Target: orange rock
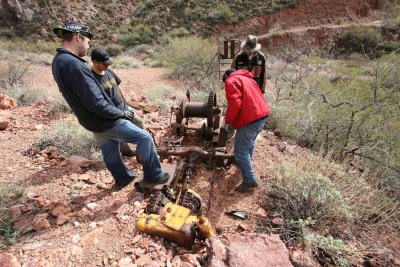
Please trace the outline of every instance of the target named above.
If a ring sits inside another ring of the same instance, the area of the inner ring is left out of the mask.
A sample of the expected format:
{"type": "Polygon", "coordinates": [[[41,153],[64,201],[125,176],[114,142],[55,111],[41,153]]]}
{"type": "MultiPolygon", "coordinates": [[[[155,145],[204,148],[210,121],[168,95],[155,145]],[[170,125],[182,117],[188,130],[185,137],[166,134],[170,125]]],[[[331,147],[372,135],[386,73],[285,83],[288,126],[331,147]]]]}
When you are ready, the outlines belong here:
{"type": "Polygon", "coordinates": [[[20,267],[21,265],[18,261],[16,257],[13,254],[9,253],[0,253],[0,266],[9,267],[20,267]]]}
{"type": "Polygon", "coordinates": [[[69,213],[70,212],[70,208],[64,204],[59,202],[55,203],[51,203],[49,208],[50,212],[51,215],[56,217],[62,214],[64,215],[69,213]]]}
{"type": "Polygon", "coordinates": [[[86,246],[94,240],[95,238],[100,236],[103,232],[103,228],[96,228],[90,232],[81,239],[81,244],[82,246],[86,246]]]}
{"type": "Polygon", "coordinates": [[[57,218],[56,223],[57,225],[61,225],[67,222],[67,221],[71,218],[66,215],[62,214],[60,214],[57,218]]]}
{"type": "Polygon", "coordinates": [[[16,100],[4,94],[0,94],[0,109],[5,110],[3,109],[8,109],[17,107],[17,103],[16,100]]]}
{"type": "Polygon", "coordinates": [[[39,214],[37,215],[36,215],[33,221],[33,230],[39,231],[40,230],[45,229],[51,226],[50,225],[50,224],[46,218],[47,216],[47,214],[39,214]]]}

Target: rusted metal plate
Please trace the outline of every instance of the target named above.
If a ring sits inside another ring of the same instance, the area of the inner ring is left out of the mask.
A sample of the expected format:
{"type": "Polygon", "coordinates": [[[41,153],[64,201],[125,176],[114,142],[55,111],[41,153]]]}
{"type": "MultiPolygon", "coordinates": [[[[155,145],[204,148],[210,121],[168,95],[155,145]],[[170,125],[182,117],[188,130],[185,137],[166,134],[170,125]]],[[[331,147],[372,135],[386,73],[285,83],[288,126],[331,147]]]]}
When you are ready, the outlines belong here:
{"type": "Polygon", "coordinates": [[[177,167],[177,166],[178,165],[174,164],[161,163],[161,165],[162,171],[168,173],[170,177],[167,183],[163,184],[145,183],[143,180],[143,175],[141,176],[139,181],[137,182],[139,186],[143,189],[157,190],[161,190],[165,184],[166,185],[168,186],[171,183],[174,178],[177,167]]]}
{"type": "Polygon", "coordinates": [[[130,103],[130,104],[133,108],[142,110],[147,113],[155,112],[159,107],[160,106],[148,104],[144,104],[135,102],[130,103]]]}

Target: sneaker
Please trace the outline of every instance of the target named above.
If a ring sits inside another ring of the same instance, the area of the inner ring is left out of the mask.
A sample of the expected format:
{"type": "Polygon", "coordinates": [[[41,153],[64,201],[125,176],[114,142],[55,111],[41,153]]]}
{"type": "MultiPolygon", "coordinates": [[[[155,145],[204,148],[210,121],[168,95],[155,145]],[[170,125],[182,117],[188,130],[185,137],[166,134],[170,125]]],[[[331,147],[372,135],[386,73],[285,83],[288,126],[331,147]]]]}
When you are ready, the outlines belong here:
{"type": "Polygon", "coordinates": [[[135,157],[136,155],[136,151],[128,150],[130,151],[121,151],[122,156],[127,157],[135,157]]]}
{"type": "Polygon", "coordinates": [[[236,192],[245,193],[250,191],[250,188],[254,188],[258,187],[258,183],[256,182],[246,183],[242,182],[240,185],[235,188],[235,190],[236,192]]]}

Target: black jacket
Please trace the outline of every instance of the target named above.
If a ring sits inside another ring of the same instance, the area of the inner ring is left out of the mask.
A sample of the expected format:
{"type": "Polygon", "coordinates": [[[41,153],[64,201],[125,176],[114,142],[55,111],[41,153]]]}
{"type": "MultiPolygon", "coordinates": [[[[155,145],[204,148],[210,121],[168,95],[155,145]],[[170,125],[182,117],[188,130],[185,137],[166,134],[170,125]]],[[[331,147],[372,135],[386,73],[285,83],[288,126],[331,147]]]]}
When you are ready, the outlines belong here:
{"type": "Polygon", "coordinates": [[[263,53],[259,51],[255,52],[251,60],[250,61],[247,55],[247,54],[242,51],[235,55],[235,56],[233,60],[232,65],[231,67],[237,70],[242,69],[243,69],[247,70],[253,74],[253,78],[257,83],[263,93],[265,92],[266,72],[266,58],[263,53]]]}
{"type": "Polygon", "coordinates": [[[53,60],[52,67],[53,76],[63,96],[77,117],[80,124],[89,131],[96,132],[102,132],[113,127],[118,119],[123,116],[123,111],[115,107],[111,100],[104,91],[100,89],[100,86],[94,78],[92,73],[86,64],[86,61],[63,48],[59,48],[56,55],[53,60]]]}

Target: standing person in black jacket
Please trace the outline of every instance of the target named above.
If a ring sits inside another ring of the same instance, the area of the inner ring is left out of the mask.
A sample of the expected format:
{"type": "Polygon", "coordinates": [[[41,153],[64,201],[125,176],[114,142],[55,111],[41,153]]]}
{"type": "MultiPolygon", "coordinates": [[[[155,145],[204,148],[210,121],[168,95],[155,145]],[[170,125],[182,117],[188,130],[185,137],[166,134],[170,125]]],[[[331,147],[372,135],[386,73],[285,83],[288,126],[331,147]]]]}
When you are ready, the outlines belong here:
{"type": "MultiPolygon", "coordinates": [[[[135,113],[132,121],[135,125],[144,130],[143,120],[137,114],[132,107],[129,106],[126,100],[119,87],[121,80],[109,67],[112,63],[112,61],[109,56],[106,50],[99,48],[94,48],[91,53],[91,59],[93,64],[92,68],[92,72],[96,80],[97,80],[101,87],[111,99],[116,107],[122,110],[130,110],[135,113]]],[[[135,152],[130,149],[127,143],[122,142],[120,145],[120,151],[123,156],[135,156],[135,152]]]]}
{"type": "Polygon", "coordinates": [[[94,133],[95,137],[101,148],[103,159],[107,168],[111,173],[115,180],[117,188],[124,187],[134,180],[135,174],[128,170],[121,157],[118,143],[123,142],[137,144],[137,151],[140,155],[143,167],[143,178],[146,182],[163,183],[168,181],[169,175],[162,172],[160,163],[153,140],[149,134],[132,123],[131,120],[134,116],[133,112],[129,110],[122,110],[116,107],[108,95],[101,89],[99,84],[94,78],[92,73],[86,64],[86,61],[82,57],[86,55],[89,49],[89,44],[93,35],[87,26],[74,22],[70,22],[61,27],[54,28],[53,31],[58,37],[62,38],[62,48],[58,48],[52,64],[52,73],[61,93],[77,117],[80,124],[88,130],[94,133]]]}
{"type": "Polygon", "coordinates": [[[257,83],[260,88],[262,93],[265,93],[266,71],[266,58],[264,54],[259,51],[261,45],[257,41],[257,37],[253,35],[249,35],[246,40],[241,43],[241,50],[234,58],[231,67],[237,70],[242,69],[247,70],[252,73],[254,79],[257,83]]]}

